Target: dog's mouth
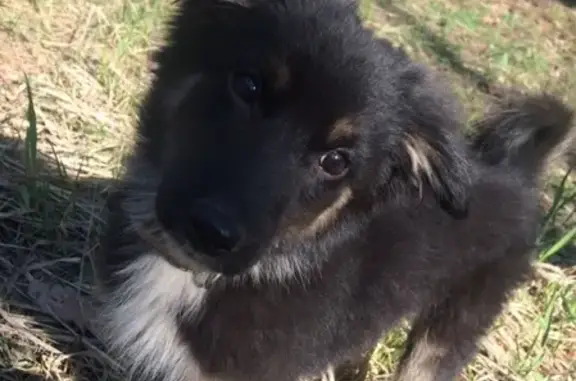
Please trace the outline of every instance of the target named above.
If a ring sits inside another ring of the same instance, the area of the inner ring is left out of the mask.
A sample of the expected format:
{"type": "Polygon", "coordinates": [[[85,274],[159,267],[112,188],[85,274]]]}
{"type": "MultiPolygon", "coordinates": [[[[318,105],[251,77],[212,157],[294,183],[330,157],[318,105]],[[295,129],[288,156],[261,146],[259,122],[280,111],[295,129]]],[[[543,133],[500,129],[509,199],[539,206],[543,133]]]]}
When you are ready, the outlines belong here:
{"type": "Polygon", "coordinates": [[[191,259],[185,266],[179,261],[175,259],[173,253],[162,252],[158,252],[164,257],[166,261],[174,267],[182,271],[189,273],[195,285],[199,288],[209,289],[216,285],[218,282],[230,277],[229,275],[226,275],[221,272],[215,271],[204,266],[198,261],[191,259]],[[193,266],[189,264],[193,262],[193,266]]]}
{"type": "Polygon", "coordinates": [[[138,235],[144,240],[173,267],[191,274],[197,287],[210,288],[222,281],[242,278],[250,273],[258,263],[257,256],[253,255],[259,250],[255,247],[246,247],[233,253],[226,253],[222,255],[207,254],[197,249],[193,248],[187,239],[166,231],[157,221],[145,227],[141,226],[137,228],[138,235]]]}

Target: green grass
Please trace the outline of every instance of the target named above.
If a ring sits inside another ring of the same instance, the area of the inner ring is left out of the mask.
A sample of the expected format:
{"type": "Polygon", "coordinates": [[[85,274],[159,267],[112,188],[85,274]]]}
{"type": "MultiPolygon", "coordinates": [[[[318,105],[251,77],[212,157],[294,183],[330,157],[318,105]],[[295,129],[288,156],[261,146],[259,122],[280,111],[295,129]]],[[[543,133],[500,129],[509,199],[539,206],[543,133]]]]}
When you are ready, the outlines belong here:
{"type": "MultiPolygon", "coordinates": [[[[99,218],[107,182],[121,171],[120,157],[130,143],[136,107],[149,82],[149,54],[162,35],[163,21],[170,14],[171,0],[0,0],[0,380],[30,380],[33,374],[47,380],[112,381],[115,375],[104,365],[108,359],[88,332],[89,327],[81,314],[91,307],[82,302],[91,291],[89,253],[93,248],[102,222],[99,218]]],[[[362,13],[377,33],[404,47],[416,59],[430,64],[449,79],[472,119],[480,115],[488,100],[503,87],[512,86],[531,91],[548,90],[576,106],[576,12],[552,0],[493,1],[453,0],[413,1],[363,0],[362,13]]],[[[538,245],[537,276],[517,292],[482,344],[480,352],[466,370],[463,379],[470,381],[498,380],[565,381],[576,380],[576,218],[575,213],[576,183],[566,164],[554,163],[544,185],[542,205],[546,212],[538,245]]],[[[409,324],[405,323],[385,336],[372,357],[369,379],[382,381],[391,375],[401,353],[409,324]]]]}

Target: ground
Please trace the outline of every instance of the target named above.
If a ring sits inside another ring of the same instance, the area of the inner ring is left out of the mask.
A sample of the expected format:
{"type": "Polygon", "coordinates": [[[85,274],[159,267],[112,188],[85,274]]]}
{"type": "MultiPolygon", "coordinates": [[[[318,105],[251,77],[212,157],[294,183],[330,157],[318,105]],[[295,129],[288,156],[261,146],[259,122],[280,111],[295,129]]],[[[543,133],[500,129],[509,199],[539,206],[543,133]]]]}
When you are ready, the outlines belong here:
{"type": "MultiPolygon", "coordinates": [[[[97,340],[91,335],[85,317],[90,311],[81,301],[91,294],[89,251],[94,250],[101,223],[100,213],[108,184],[121,171],[120,158],[129,144],[138,102],[149,81],[148,54],[162,36],[162,22],[172,9],[172,0],[0,0],[0,380],[47,380],[111,381],[116,379],[97,340]]],[[[576,107],[576,12],[571,1],[537,0],[421,0],[403,1],[363,0],[362,9],[368,23],[382,35],[405,47],[414,58],[427,62],[449,78],[473,119],[481,113],[487,100],[504,87],[513,86],[523,90],[552,92],[576,107]]],[[[503,314],[483,342],[479,353],[462,376],[462,380],[477,380],[576,381],[576,258],[575,183],[562,161],[551,165],[542,194],[543,218],[536,277],[514,294],[503,314]]],[[[390,376],[398,359],[406,333],[406,323],[386,336],[371,358],[368,380],[385,380],[390,376]]]]}

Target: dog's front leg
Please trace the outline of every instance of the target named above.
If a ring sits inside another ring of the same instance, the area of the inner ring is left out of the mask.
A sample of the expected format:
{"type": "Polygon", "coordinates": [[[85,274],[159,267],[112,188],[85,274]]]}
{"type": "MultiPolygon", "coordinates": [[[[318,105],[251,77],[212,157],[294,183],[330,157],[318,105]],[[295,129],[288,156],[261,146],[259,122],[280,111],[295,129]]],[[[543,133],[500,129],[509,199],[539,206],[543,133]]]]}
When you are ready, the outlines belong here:
{"type": "Polygon", "coordinates": [[[394,381],[453,381],[476,353],[478,340],[486,333],[495,319],[500,313],[507,294],[528,272],[528,268],[522,269],[523,264],[500,263],[490,265],[478,270],[461,283],[453,285],[449,290],[448,296],[444,300],[421,312],[414,322],[407,344],[394,381]]]}

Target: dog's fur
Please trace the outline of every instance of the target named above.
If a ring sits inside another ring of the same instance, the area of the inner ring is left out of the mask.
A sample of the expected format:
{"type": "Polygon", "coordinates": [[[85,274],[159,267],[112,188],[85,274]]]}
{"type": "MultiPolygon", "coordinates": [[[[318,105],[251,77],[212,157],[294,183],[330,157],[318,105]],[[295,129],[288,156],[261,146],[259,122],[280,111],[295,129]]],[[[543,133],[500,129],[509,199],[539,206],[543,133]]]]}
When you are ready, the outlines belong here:
{"type": "Polygon", "coordinates": [[[138,140],[120,188],[110,202],[107,231],[95,262],[103,303],[99,323],[112,350],[139,380],[173,381],[293,381],[318,375],[348,360],[360,359],[403,315],[415,317],[396,381],[450,381],[474,355],[476,342],[500,312],[508,294],[530,274],[530,262],[538,225],[538,183],[546,158],[568,134],[572,113],[555,98],[543,96],[521,98],[488,115],[479,125],[480,133],[467,142],[462,133],[462,119],[452,95],[424,68],[362,26],[353,0],[181,0],[166,44],[158,54],[155,80],[141,110],[138,140]],[[216,199],[246,233],[246,244],[231,254],[215,258],[193,248],[194,240],[184,241],[175,233],[186,221],[189,203],[200,197],[216,199]],[[230,71],[254,71],[262,77],[262,92],[253,105],[240,102],[229,90],[227,80],[230,71]],[[327,178],[316,164],[324,152],[342,148],[349,156],[350,170],[340,179],[327,178]]]}

